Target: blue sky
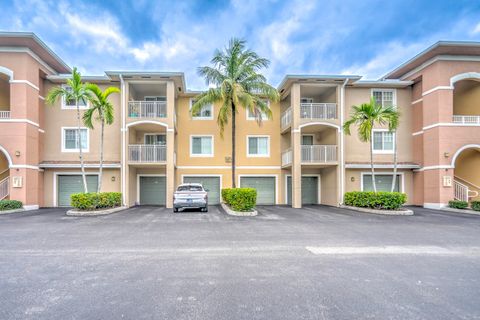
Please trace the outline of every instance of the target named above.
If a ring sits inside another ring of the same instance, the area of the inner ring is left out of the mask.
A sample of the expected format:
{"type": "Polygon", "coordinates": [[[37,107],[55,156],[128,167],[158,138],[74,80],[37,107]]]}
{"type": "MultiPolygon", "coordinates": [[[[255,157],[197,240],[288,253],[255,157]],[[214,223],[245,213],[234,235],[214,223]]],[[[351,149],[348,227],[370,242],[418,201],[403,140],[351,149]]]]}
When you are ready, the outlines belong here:
{"type": "Polygon", "coordinates": [[[0,21],[0,31],[33,31],[71,66],[76,66],[85,74],[101,75],[106,70],[135,70],[180,71],[185,72],[188,89],[201,89],[206,86],[196,73],[197,66],[208,65],[214,49],[224,47],[232,36],[246,39],[249,47],[270,60],[272,64],[265,74],[273,85],[278,85],[285,74],[359,74],[368,79],[376,79],[404,61],[439,40],[480,40],[480,1],[444,0],[430,1],[399,0],[365,1],[318,1],[298,0],[280,1],[270,0],[196,1],[178,0],[174,1],[116,0],[97,1],[63,0],[22,0],[14,1],[0,0],[3,15],[0,21]]]}

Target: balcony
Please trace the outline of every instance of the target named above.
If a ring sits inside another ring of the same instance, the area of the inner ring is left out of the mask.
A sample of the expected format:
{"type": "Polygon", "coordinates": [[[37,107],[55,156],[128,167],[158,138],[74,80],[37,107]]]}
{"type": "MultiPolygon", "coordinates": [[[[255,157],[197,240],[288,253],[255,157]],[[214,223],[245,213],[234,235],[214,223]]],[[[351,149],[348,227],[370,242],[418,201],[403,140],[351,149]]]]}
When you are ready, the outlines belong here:
{"type": "MultiPolygon", "coordinates": [[[[301,160],[302,164],[331,164],[336,163],[337,159],[337,145],[301,145],[301,160]]],[[[282,166],[286,166],[290,165],[293,161],[293,154],[291,149],[288,149],[282,153],[282,166]]]]}
{"type": "Polygon", "coordinates": [[[337,119],[337,103],[300,103],[300,118],[308,120],[333,120],[337,119]]]}
{"type": "Polygon", "coordinates": [[[287,110],[282,113],[281,118],[281,128],[282,130],[286,129],[291,125],[292,121],[292,109],[290,106],[287,110]]]}
{"type": "Polygon", "coordinates": [[[480,125],[480,116],[473,115],[453,115],[453,123],[467,125],[480,125]]]}
{"type": "Polygon", "coordinates": [[[167,103],[164,101],[128,101],[128,117],[133,118],[167,118],[167,103]]]}
{"type": "Polygon", "coordinates": [[[10,111],[0,111],[0,119],[10,119],[10,111]]]}
{"type": "Polygon", "coordinates": [[[149,164],[162,163],[166,162],[166,145],[155,145],[138,144],[134,145],[128,145],[128,159],[129,163],[147,163],[149,164]]]}

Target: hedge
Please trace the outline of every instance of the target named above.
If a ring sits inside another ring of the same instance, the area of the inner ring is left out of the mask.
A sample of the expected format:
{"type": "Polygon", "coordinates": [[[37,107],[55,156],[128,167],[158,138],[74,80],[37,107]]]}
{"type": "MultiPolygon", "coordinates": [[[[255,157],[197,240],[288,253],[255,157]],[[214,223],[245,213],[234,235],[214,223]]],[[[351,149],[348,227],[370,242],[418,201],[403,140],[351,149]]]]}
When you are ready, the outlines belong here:
{"type": "Polygon", "coordinates": [[[466,209],[468,206],[468,202],[464,201],[456,200],[453,200],[449,201],[448,205],[450,208],[461,209],[466,209]]]}
{"type": "Polygon", "coordinates": [[[23,207],[23,203],[21,201],[15,200],[0,200],[0,211],[11,210],[20,209],[23,207]]]}
{"type": "Polygon", "coordinates": [[[233,210],[245,212],[246,211],[251,211],[256,205],[257,191],[253,188],[227,188],[222,190],[222,198],[225,203],[230,206],[233,210]]]}
{"type": "Polygon", "coordinates": [[[93,210],[110,208],[117,207],[121,206],[121,202],[122,194],[118,192],[103,192],[97,193],[91,192],[93,193],[77,193],[71,195],[71,206],[77,209],[89,211],[93,210]]]}
{"type": "Polygon", "coordinates": [[[407,200],[406,194],[397,192],[381,192],[359,191],[345,193],[344,200],[344,204],[350,206],[359,207],[363,207],[375,209],[390,210],[396,210],[400,208],[407,200]]]}
{"type": "Polygon", "coordinates": [[[472,201],[471,204],[471,208],[476,211],[480,211],[480,201],[472,201]]]}

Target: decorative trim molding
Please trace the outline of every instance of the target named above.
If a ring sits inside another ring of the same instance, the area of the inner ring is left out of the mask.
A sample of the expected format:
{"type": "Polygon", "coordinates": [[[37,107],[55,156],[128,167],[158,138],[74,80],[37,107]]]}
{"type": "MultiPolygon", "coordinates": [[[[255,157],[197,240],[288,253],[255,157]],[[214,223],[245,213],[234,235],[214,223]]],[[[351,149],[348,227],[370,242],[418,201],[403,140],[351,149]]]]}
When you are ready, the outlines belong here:
{"type": "Polygon", "coordinates": [[[423,101],[423,98],[419,98],[421,99],[418,99],[414,101],[411,102],[411,105],[414,105],[418,103],[423,101]]]}
{"type": "Polygon", "coordinates": [[[455,168],[450,165],[435,165],[433,166],[428,166],[422,167],[418,169],[414,170],[414,171],[419,172],[433,170],[447,169],[451,169],[455,168]]]}
{"type": "Polygon", "coordinates": [[[422,135],[424,132],[423,130],[420,131],[412,133],[412,136],[422,135]]]}
{"type": "MultiPolygon", "coordinates": [[[[65,164],[59,163],[57,164],[40,164],[39,167],[42,168],[81,168],[80,164],[65,164]]],[[[108,169],[112,168],[117,169],[121,168],[121,164],[103,164],[103,169],[107,168],[108,169]]],[[[85,164],[84,167],[87,168],[99,168],[99,164],[85,164]]]]}
{"type": "Polygon", "coordinates": [[[451,86],[437,86],[422,93],[422,96],[425,96],[436,91],[441,90],[451,90],[455,89],[451,86]]]}
{"type": "Polygon", "coordinates": [[[38,91],[40,91],[39,87],[34,84],[31,82],[27,80],[10,80],[9,82],[14,84],[21,83],[26,84],[30,86],[38,91]]]}
{"type": "Polygon", "coordinates": [[[9,166],[9,168],[18,169],[28,169],[37,170],[41,170],[41,168],[37,166],[30,165],[24,164],[13,164],[9,166]]]}
{"type": "MultiPolygon", "coordinates": [[[[345,169],[369,169],[371,168],[370,164],[348,164],[349,163],[345,164],[345,169]]],[[[397,167],[399,169],[418,169],[422,168],[418,165],[412,164],[398,164],[397,167]]],[[[394,165],[392,164],[374,164],[374,168],[377,169],[393,169],[394,165]]]]}
{"type": "Polygon", "coordinates": [[[26,119],[0,119],[0,123],[27,123],[37,127],[39,127],[39,124],[30,120],[26,119]]]}

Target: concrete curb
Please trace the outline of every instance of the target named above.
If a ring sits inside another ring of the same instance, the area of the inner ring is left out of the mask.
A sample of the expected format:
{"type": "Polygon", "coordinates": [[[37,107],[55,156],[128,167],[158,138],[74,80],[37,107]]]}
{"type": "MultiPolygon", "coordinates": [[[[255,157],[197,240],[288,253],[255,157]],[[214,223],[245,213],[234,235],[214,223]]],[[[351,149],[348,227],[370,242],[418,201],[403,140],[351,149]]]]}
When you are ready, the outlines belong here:
{"type": "Polygon", "coordinates": [[[460,213],[465,214],[476,215],[480,215],[480,211],[475,211],[471,209],[459,209],[447,207],[444,207],[439,210],[450,212],[460,213]]]}
{"type": "Polygon", "coordinates": [[[367,208],[357,207],[342,205],[339,207],[343,208],[356,211],[367,213],[382,215],[414,215],[414,211],[409,209],[393,210],[383,210],[367,208]]]}
{"type": "Polygon", "coordinates": [[[0,215],[15,213],[28,211],[23,208],[19,209],[7,210],[0,211],[0,215]]]}
{"type": "Polygon", "coordinates": [[[114,213],[125,210],[128,208],[126,207],[115,207],[117,208],[112,208],[101,210],[89,211],[85,211],[73,209],[67,211],[66,214],[68,216],[75,216],[79,217],[84,216],[99,216],[106,215],[114,213]]]}
{"type": "Polygon", "coordinates": [[[250,212],[243,212],[235,211],[233,210],[224,203],[221,203],[222,208],[223,208],[228,215],[235,216],[257,216],[258,214],[257,210],[254,210],[250,212]]]}

